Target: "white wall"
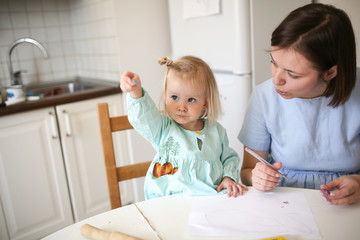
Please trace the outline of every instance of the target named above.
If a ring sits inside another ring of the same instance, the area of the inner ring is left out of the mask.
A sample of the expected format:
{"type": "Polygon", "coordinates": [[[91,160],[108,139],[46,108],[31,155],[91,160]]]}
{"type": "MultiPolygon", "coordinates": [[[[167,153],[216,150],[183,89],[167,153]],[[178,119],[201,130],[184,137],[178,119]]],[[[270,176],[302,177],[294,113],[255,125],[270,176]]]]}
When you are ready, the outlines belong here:
{"type": "Polygon", "coordinates": [[[356,41],[357,43],[356,48],[357,46],[357,66],[360,67],[360,1],[358,0],[315,0],[314,2],[324,3],[326,4],[330,4],[336,7],[343,9],[349,16],[352,23],[355,34],[356,41]]]}
{"type": "Polygon", "coordinates": [[[253,86],[255,86],[263,82],[272,77],[270,59],[268,51],[271,49],[271,36],[273,31],[290,12],[295,9],[311,2],[310,0],[250,0],[251,8],[251,40],[252,62],[253,86]]]}
{"type": "Polygon", "coordinates": [[[157,59],[170,55],[170,34],[169,29],[168,6],[166,0],[121,0],[114,0],[115,17],[118,51],[120,72],[127,70],[134,71],[140,75],[143,85],[157,103],[160,93],[161,84],[165,71],[165,67],[158,64],[157,59]]]}

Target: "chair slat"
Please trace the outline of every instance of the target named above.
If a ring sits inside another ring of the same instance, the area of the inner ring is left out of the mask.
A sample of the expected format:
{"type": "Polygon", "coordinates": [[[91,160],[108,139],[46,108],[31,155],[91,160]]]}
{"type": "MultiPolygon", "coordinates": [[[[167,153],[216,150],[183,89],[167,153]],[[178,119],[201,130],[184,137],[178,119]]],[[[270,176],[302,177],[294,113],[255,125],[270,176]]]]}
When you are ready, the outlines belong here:
{"type": "MultiPolygon", "coordinates": [[[[114,145],[113,140],[112,133],[125,130],[133,129],[132,125],[129,122],[127,116],[120,116],[110,117],[107,103],[98,103],[97,106],[100,128],[102,143],[105,168],[107,178],[109,195],[110,201],[111,209],[117,208],[122,206],[121,199],[121,192],[119,186],[119,182],[122,181],[145,176],[150,165],[152,161],[143,162],[135,164],[126,165],[122,166],[116,166],[116,163],[114,151],[114,145]]],[[[118,162],[130,162],[128,161],[120,161],[118,162]]]]}

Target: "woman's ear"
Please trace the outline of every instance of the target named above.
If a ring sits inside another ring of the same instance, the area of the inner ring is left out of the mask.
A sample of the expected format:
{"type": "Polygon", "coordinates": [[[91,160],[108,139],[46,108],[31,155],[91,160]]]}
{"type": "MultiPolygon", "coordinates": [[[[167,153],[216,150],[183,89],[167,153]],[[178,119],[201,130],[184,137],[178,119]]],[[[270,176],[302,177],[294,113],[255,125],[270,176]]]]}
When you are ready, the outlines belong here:
{"type": "Polygon", "coordinates": [[[324,77],[322,78],[326,81],[329,81],[335,77],[337,76],[337,65],[335,65],[332,67],[324,73],[324,77]]]}

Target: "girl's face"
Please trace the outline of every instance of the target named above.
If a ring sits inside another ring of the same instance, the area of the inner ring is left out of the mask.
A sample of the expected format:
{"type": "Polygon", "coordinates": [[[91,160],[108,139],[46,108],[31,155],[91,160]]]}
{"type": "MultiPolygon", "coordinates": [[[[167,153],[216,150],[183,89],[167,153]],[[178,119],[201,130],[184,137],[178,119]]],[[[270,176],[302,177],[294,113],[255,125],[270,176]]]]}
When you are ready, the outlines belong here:
{"type": "Polygon", "coordinates": [[[182,74],[172,70],[170,70],[167,77],[167,87],[165,95],[165,105],[168,113],[170,117],[185,129],[193,131],[200,130],[203,128],[203,121],[198,119],[202,116],[207,106],[206,95],[204,86],[201,83],[188,81],[186,74],[182,74]]]}
{"type": "Polygon", "coordinates": [[[312,67],[311,62],[306,59],[302,54],[292,49],[280,49],[273,46],[271,53],[272,70],[273,82],[276,92],[285,99],[298,98],[314,98],[322,95],[326,89],[327,85],[325,79],[321,79],[319,72],[312,67]]]}

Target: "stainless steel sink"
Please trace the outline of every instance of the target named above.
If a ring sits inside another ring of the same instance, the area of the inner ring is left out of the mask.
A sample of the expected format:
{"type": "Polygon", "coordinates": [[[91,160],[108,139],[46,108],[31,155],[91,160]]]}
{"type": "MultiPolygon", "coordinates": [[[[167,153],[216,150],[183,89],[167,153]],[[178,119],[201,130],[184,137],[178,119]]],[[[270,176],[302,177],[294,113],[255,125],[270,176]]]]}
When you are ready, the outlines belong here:
{"type": "Polygon", "coordinates": [[[72,80],[58,81],[42,83],[30,84],[25,86],[25,89],[27,96],[39,96],[40,98],[54,96],[58,95],[75,93],[94,89],[114,87],[119,87],[119,82],[114,82],[92,79],[77,78],[72,80]]]}

